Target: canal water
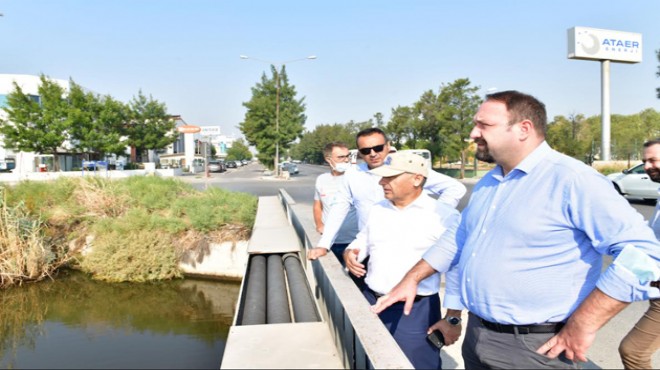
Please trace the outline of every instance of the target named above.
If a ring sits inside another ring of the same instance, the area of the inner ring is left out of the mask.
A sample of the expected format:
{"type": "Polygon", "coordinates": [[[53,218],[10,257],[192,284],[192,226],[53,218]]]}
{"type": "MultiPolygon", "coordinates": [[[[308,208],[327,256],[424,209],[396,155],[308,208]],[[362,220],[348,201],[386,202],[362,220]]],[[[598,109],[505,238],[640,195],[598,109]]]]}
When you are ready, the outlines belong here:
{"type": "Polygon", "coordinates": [[[138,284],[132,283],[105,283],[92,280],[86,275],[75,271],[62,271],[55,279],[0,291],[0,368],[134,368],[219,369],[229,328],[231,324],[240,287],[240,283],[209,280],[186,279],[164,282],[138,284]]]}

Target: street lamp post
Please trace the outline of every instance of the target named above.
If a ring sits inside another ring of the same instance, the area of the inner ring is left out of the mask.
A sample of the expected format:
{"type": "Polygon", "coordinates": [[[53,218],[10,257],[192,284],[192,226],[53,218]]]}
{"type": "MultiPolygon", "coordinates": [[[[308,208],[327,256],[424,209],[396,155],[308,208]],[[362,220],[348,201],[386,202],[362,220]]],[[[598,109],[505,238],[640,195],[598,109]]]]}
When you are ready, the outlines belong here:
{"type": "Polygon", "coordinates": [[[309,60],[313,60],[317,58],[317,57],[313,55],[303,58],[295,59],[277,63],[269,61],[251,57],[244,55],[240,55],[240,59],[249,59],[264,62],[277,67],[276,82],[276,118],[275,116],[276,129],[275,148],[276,150],[274,163],[275,171],[275,176],[279,177],[280,173],[279,168],[279,121],[280,99],[280,74],[286,64],[298,61],[309,60]]]}

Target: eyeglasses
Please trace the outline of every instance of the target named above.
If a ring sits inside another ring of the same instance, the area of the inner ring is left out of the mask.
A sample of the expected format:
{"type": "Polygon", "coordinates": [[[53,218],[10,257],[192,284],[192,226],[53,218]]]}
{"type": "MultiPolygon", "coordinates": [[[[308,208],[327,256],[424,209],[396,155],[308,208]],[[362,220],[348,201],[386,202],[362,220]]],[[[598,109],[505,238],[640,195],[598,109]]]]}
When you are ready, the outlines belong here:
{"type": "Polygon", "coordinates": [[[364,155],[368,155],[370,154],[372,150],[377,153],[379,153],[383,151],[385,146],[385,144],[381,144],[381,145],[374,146],[372,147],[362,148],[358,149],[361,154],[364,155]]]}

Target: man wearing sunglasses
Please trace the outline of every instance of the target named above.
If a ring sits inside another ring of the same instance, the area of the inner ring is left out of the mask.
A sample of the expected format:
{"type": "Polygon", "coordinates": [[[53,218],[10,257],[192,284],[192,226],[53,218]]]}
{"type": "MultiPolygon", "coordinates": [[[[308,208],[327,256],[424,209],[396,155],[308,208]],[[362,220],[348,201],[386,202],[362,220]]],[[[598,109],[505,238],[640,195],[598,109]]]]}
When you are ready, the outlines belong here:
{"type": "MultiPolygon", "coordinates": [[[[381,129],[373,127],[360,131],[356,137],[356,142],[359,153],[364,162],[346,172],[344,181],[333,206],[324,225],[324,232],[316,248],[312,248],[308,253],[308,259],[313,260],[326,254],[334,242],[338,232],[345,218],[353,205],[356,209],[358,218],[358,229],[363,229],[368,213],[372,205],[384,199],[383,190],[379,183],[381,177],[368,171],[381,167],[388,159],[390,148],[386,134],[381,129]]],[[[437,195],[437,201],[445,203],[455,208],[466,192],[465,186],[457,180],[429,169],[427,178],[423,188],[425,193],[437,195]]]]}

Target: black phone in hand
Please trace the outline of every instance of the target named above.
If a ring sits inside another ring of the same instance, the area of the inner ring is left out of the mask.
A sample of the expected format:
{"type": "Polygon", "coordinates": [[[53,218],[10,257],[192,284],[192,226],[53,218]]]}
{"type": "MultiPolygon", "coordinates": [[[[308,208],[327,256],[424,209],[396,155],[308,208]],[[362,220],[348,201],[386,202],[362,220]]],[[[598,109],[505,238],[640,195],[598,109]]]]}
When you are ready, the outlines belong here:
{"type": "Polygon", "coordinates": [[[427,340],[428,340],[435,346],[439,349],[441,349],[444,345],[444,337],[442,333],[438,330],[434,330],[433,332],[427,335],[427,340]]]}

